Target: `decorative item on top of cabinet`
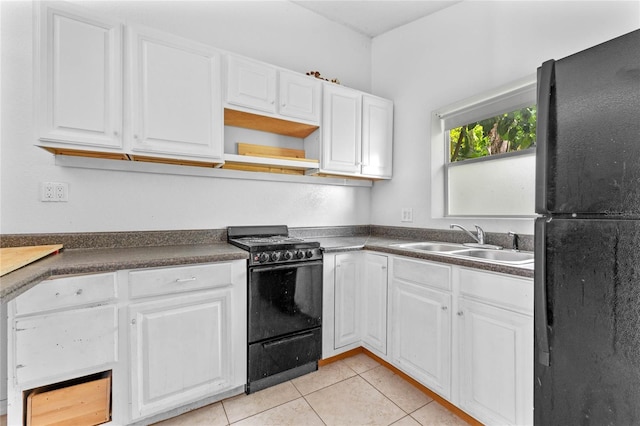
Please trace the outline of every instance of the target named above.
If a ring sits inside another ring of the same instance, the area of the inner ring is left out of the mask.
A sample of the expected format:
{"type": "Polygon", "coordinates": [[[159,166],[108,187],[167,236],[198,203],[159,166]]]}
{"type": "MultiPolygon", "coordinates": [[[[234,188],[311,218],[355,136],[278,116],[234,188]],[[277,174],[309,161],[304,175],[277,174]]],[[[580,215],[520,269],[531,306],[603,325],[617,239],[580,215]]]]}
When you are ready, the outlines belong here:
{"type": "Polygon", "coordinates": [[[209,46],[149,29],[129,27],[127,33],[129,61],[130,93],[132,115],[130,148],[135,159],[136,153],[142,153],[147,157],[174,158],[186,158],[196,161],[223,161],[223,123],[220,54],[209,46]]]}
{"type": "Polygon", "coordinates": [[[35,76],[37,80],[35,86],[37,102],[36,107],[36,119],[40,146],[55,153],[63,149],[76,149],[88,152],[104,151],[121,158],[126,158],[122,152],[123,146],[122,123],[122,26],[120,22],[101,16],[96,16],[69,4],[57,3],[53,6],[46,2],[36,3],[37,12],[34,38],[36,42],[35,76]]]}
{"type": "Polygon", "coordinates": [[[329,79],[323,77],[319,71],[310,71],[305,74],[320,79],[326,81],[330,81],[331,83],[340,84],[340,82],[337,78],[329,79]]]}

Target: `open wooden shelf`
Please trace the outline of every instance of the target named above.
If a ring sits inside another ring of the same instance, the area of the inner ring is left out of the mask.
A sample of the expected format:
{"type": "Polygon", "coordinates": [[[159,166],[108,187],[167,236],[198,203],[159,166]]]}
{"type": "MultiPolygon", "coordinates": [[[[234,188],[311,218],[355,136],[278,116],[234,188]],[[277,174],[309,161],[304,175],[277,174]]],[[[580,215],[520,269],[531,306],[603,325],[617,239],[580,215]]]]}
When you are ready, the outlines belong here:
{"type": "Polygon", "coordinates": [[[305,138],[318,129],[319,126],[284,120],[276,118],[259,115],[225,108],[224,113],[224,125],[244,128],[300,138],[305,138]]]}
{"type": "Polygon", "coordinates": [[[222,168],[228,169],[239,170],[302,175],[317,173],[319,166],[319,161],[305,158],[305,154],[304,150],[257,145],[242,143],[238,143],[238,154],[225,154],[225,162],[222,168]]]}

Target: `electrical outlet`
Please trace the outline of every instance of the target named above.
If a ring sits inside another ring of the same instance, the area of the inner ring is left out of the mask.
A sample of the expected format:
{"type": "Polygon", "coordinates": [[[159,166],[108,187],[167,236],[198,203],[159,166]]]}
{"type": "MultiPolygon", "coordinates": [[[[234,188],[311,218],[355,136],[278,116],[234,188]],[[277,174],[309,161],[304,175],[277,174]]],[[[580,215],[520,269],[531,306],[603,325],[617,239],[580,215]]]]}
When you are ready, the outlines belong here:
{"type": "Polygon", "coordinates": [[[401,211],[401,222],[413,222],[413,213],[412,208],[402,208],[401,211]]]}
{"type": "Polygon", "coordinates": [[[68,183],[52,182],[43,182],[41,188],[41,201],[46,202],[68,202],[68,183]]]}

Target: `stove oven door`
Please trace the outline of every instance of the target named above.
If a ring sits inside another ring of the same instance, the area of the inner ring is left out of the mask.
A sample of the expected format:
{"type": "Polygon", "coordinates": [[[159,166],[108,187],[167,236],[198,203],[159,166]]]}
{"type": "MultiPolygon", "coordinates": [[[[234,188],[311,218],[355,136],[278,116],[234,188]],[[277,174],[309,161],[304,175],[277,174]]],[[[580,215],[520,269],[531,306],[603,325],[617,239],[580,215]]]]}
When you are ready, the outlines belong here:
{"type": "Polygon", "coordinates": [[[291,264],[256,266],[249,269],[248,286],[248,342],[253,343],[307,330],[321,326],[322,302],[322,260],[295,263],[291,264]]]}

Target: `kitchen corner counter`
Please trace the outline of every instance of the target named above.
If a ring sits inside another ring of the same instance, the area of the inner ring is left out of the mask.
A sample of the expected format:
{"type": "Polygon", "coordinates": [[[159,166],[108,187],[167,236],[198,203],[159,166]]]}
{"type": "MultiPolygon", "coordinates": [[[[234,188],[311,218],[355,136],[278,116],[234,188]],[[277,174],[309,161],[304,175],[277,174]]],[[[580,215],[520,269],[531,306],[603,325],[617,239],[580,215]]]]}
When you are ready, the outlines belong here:
{"type": "Polygon", "coordinates": [[[203,244],[162,246],[116,248],[76,249],[66,249],[57,254],[39,260],[6,275],[0,278],[0,299],[3,304],[14,298],[42,281],[55,276],[75,274],[106,272],[129,269],[172,266],[226,261],[249,258],[247,252],[229,244],[228,243],[203,244]]]}
{"type": "Polygon", "coordinates": [[[403,256],[472,268],[530,278],[534,277],[533,263],[526,266],[514,266],[490,262],[486,262],[425,252],[419,252],[412,250],[407,250],[393,245],[414,242],[416,240],[382,237],[368,236],[355,237],[344,237],[318,238],[314,239],[319,241],[325,253],[333,253],[358,250],[368,250],[403,256]]]}

